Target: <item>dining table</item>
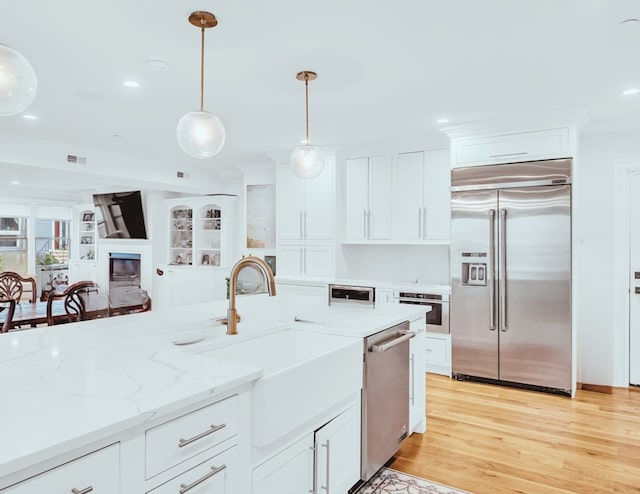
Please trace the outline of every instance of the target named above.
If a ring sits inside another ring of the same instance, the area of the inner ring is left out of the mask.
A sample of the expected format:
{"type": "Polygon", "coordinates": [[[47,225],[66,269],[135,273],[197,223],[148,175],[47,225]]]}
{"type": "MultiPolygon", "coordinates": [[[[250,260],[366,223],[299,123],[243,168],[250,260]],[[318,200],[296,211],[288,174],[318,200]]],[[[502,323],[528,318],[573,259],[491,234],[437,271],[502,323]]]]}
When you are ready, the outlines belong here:
{"type": "MultiPolygon", "coordinates": [[[[31,327],[35,327],[43,324],[47,324],[47,301],[37,301],[33,303],[27,301],[16,304],[11,326],[12,329],[31,327]]],[[[108,302],[106,297],[94,296],[86,305],[86,319],[92,319],[109,316],[108,302]]],[[[59,323],[68,322],[63,298],[52,302],[52,312],[54,323],[59,323]]],[[[0,326],[3,324],[6,313],[6,310],[0,310],[0,326]]]]}

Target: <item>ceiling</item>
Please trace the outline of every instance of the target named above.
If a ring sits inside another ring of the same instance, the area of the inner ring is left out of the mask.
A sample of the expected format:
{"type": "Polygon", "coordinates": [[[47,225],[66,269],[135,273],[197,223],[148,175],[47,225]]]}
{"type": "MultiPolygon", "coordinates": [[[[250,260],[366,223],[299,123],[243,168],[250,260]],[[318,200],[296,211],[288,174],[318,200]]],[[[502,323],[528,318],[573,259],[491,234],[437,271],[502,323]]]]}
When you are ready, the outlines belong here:
{"type": "Polygon", "coordinates": [[[314,70],[319,77],[309,85],[311,143],[323,147],[442,136],[437,119],[448,118],[448,125],[493,118],[582,109],[593,129],[640,128],[640,95],[622,96],[622,90],[640,86],[640,22],[622,22],[640,18],[640,0],[323,0],[206,0],[112,0],[99,3],[85,0],[0,0],[0,42],[15,47],[29,59],[38,77],[38,94],[27,112],[39,118],[27,121],[22,115],[0,118],[0,185],[3,197],[30,188],[45,196],[51,182],[64,176],[66,183],[55,186],[71,192],[98,187],[125,187],[145,183],[150,187],[199,191],[216,187],[216,178],[241,164],[265,162],[269,155],[294,148],[304,137],[304,84],[294,78],[299,70],[314,70]],[[177,122],[184,113],[199,109],[200,31],[186,21],[193,10],[207,10],[217,15],[219,26],[205,32],[205,109],[219,116],[226,126],[226,145],[218,155],[208,160],[191,159],[180,150],[175,137],[177,122]],[[87,156],[87,165],[68,168],[66,154],[87,156]],[[175,181],[176,170],[187,171],[191,184],[175,181]],[[147,60],[164,60],[167,70],[151,68],[147,60]],[[123,80],[139,81],[139,88],[124,87],[123,80]],[[19,187],[9,185],[11,181],[23,181],[19,187]]]}

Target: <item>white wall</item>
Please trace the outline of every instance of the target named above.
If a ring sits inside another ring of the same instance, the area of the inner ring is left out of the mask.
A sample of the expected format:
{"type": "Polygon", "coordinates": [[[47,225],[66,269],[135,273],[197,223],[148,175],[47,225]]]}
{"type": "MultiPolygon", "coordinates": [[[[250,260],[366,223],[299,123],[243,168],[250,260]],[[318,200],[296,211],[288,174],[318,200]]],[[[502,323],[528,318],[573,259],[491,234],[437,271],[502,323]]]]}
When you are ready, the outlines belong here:
{"type": "Polygon", "coordinates": [[[640,157],[640,129],[623,131],[582,135],[579,142],[579,156],[573,206],[575,237],[574,253],[578,270],[579,284],[574,289],[578,290],[578,346],[580,366],[578,380],[583,383],[606,385],[614,385],[614,332],[623,329],[613,327],[613,303],[614,209],[613,205],[616,192],[614,181],[614,164],[619,159],[640,157]]]}
{"type": "Polygon", "coordinates": [[[336,259],[336,275],[337,279],[372,280],[379,280],[397,282],[411,282],[449,284],[449,245],[351,245],[347,244],[339,247],[336,259]]]}

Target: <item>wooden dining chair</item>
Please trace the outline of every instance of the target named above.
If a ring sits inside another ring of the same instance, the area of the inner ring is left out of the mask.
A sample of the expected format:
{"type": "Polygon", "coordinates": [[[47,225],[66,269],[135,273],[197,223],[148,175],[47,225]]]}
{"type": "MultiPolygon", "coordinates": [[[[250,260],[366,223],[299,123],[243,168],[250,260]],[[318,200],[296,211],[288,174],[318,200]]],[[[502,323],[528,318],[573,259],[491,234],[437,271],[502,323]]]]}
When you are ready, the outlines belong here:
{"type": "Polygon", "coordinates": [[[75,322],[88,319],[87,315],[86,298],[90,292],[98,292],[99,286],[96,282],[84,280],[76,282],[71,285],[63,292],[59,294],[51,294],[47,300],[47,322],[48,326],[60,323],[75,322]],[[64,302],[65,313],[61,320],[58,316],[54,316],[52,308],[54,300],[60,300],[61,298],[64,302]]]}
{"type": "Polygon", "coordinates": [[[16,300],[12,298],[6,299],[0,296],[0,304],[3,304],[1,309],[4,316],[4,320],[1,328],[0,329],[0,333],[4,333],[8,332],[12,325],[12,320],[14,315],[16,304],[16,300]]]}
{"type": "Polygon", "coordinates": [[[30,285],[31,291],[31,297],[28,302],[36,303],[37,299],[37,287],[35,278],[31,277],[23,277],[18,273],[10,271],[5,271],[0,274],[0,298],[5,299],[12,299],[19,303],[21,302],[26,284],[30,285]]]}

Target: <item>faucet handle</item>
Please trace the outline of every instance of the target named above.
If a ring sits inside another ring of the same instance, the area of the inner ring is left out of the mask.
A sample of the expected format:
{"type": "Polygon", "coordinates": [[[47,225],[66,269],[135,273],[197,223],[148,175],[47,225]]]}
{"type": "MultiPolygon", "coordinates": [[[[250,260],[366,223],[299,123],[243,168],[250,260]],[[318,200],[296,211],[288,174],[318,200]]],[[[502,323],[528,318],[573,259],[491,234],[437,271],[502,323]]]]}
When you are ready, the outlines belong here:
{"type": "MultiPolygon", "coordinates": [[[[219,318],[221,319],[216,319],[216,321],[220,321],[222,325],[228,325],[229,320],[227,319],[229,318],[219,318]]],[[[236,323],[241,322],[241,318],[240,314],[236,313],[236,323]]]]}

